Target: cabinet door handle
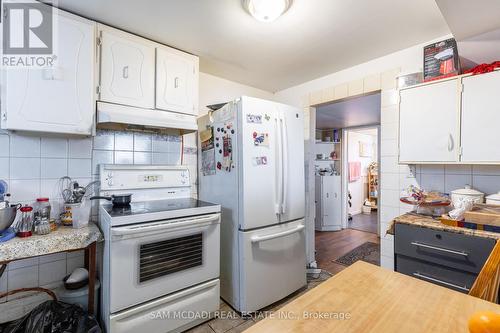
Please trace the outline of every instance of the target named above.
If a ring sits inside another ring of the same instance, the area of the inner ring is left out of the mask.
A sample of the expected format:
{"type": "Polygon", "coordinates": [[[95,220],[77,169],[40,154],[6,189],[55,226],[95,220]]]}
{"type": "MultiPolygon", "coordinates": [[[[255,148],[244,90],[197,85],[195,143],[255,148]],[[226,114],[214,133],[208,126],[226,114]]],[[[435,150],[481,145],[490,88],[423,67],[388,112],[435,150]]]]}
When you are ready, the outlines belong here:
{"type": "Polygon", "coordinates": [[[412,245],[419,247],[430,249],[443,252],[459,255],[466,257],[468,256],[468,253],[464,251],[458,251],[444,248],[426,244],[418,242],[411,242],[412,245]]]}
{"type": "Polygon", "coordinates": [[[454,147],[454,142],[452,134],[450,132],[448,139],[448,151],[452,151],[454,147]]]}
{"type": "Polygon", "coordinates": [[[122,75],[124,79],[128,79],[129,75],[128,68],[129,70],[129,66],[124,66],[122,71],[122,75]]]}
{"type": "Polygon", "coordinates": [[[458,285],[448,282],[429,276],[422,274],[418,272],[414,272],[412,275],[419,278],[429,281],[438,283],[451,287],[467,292],[471,291],[470,290],[470,289],[465,286],[462,286],[458,285]]]}
{"type": "Polygon", "coordinates": [[[178,88],[179,86],[179,77],[175,77],[174,82],[174,88],[178,88]]]}

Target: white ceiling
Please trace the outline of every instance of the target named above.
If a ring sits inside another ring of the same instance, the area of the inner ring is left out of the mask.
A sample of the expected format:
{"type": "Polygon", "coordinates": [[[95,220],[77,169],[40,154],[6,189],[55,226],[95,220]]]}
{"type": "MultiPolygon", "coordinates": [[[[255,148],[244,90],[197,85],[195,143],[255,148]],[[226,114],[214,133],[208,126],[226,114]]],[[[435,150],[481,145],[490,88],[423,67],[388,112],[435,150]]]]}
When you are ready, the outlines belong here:
{"type": "Polygon", "coordinates": [[[333,129],[353,127],[380,124],[381,100],[380,92],[375,94],[367,95],[316,107],[316,128],[321,129],[333,129]]]}
{"type": "Polygon", "coordinates": [[[58,0],[59,7],[96,20],[158,41],[200,56],[201,71],[273,92],[298,84],[449,33],[448,28],[434,0],[295,0],[291,8],[283,16],[273,23],[258,22],[243,11],[240,0],[58,0]]]}

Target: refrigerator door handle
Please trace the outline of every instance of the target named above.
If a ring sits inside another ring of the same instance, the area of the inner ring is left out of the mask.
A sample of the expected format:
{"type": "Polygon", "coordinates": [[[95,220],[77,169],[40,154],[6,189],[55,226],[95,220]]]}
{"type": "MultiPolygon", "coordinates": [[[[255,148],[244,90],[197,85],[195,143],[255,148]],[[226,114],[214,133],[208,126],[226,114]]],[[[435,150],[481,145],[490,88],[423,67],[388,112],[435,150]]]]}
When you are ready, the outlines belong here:
{"type": "Polygon", "coordinates": [[[262,236],[257,236],[251,237],[251,241],[252,243],[256,243],[269,240],[283,237],[289,235],[299,232],[305,228],[304,225],[300,225],[295,228],[290,230],[285,231],[274,234],[262,236]]]}
{"type": "Polygon", "coordinates": [[[275,157],[276,165],[275,164],[276,172],[276,177],[277,185],[275,189],[276,196],[275,197],[275,212],[278,217],[281,213],[281,203],[282,199],[281,195],[282,191],[281,192],[282,184],[282,177],[281,173],[282,173],[281,159],[280,157],[282,152],[281,141],[281,134],[279,122],[279,118],[275,118],[275,131],[276,135],[275,152],[276,159],[275,157]]]}
{"type": "Polygon", "coordinates": [[[280,121],[281,121],[281,127],[282,149],[282,190],[281,213],[285,214],[286,210],[287,203],[288,181],[288,146],[287,127],[286,120],[283,116],[280,121]]]}

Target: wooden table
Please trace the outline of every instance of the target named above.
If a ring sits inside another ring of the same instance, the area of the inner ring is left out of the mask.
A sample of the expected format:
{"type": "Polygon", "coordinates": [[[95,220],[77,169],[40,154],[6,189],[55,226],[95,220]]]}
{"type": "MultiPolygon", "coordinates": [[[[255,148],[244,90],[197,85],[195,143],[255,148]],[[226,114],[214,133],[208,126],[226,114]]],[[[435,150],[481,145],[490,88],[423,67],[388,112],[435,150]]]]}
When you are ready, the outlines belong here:
{"type": "Polygon", "coordinates": [[[95,224],[91,223],[83,228],[77,229],[61,226],[56,230],[47,235],[35,235],[25,238],[14,238],[6,242],[0,244],[0,277],[2,276],[8,263],[18,260],[50,254],[62,252],[72,252],[81,250],[85,250],[85,267],[89,273],[88,313],[94,314],[95,287],[96,269],[96,243],[103,239],[102,235],[98,227],[95,224]]]}
{"type": "Polygon", "coordinates": [[[468,333],[468,319],[474,312],[487,310],[500,313],[499,305],[457,292],[367,263],[359,261],[280,309],[272,318],[266,318],[248,329],[245,333],[260,332],[311,332],[315,333],[326,332],[362,332],[399,333],[403,332],[468,333]]]}

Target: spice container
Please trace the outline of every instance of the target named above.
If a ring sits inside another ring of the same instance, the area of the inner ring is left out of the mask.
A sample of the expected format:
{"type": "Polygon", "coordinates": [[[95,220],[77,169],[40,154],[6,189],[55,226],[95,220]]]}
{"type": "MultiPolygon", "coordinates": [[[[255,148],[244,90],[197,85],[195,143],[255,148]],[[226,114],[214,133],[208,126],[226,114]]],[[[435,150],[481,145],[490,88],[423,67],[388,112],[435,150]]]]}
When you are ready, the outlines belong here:
{"type": "Polygon", "coordinates": [[[20,208],[21,213],[21,217],[18,226],[17,236],[20,237],[28,237],[32,236],[33,222],[33,207],[27,205],[20,208]]]}

